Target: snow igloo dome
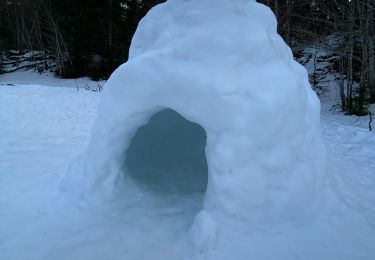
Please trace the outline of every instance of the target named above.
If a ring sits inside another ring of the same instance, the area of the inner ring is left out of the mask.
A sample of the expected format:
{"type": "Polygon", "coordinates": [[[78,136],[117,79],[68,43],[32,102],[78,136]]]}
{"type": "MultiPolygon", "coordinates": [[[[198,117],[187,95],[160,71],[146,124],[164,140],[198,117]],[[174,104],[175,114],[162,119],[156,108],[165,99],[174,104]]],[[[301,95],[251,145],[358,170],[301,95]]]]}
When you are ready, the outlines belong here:
{"type": "MultiPolygon", "coordinates": [[[[126,189],[127,179],[132,179],[125,165],[127,151],[138,129],[147,124],[152,116],[166,109],[176,112],[185,119],[201,126],[206,134],[205,154],[208,168],[208,178],[202,208],[197,214],[188,232],[194,245],[199,248],[214,248],[216,241],[238,231],[240,226],[252,227],[256,226],[283,223],[294,220],[309,220],[317,211],[316,206],[323,180],[325,153],[320,134],[320,102],[308,83],[308,75],[304,68],[294,60],[291,50],[277,33],[276,20],[271,10],[253,0],[170,0],[153,8],[140,23],[131,44],[129,60],[115,71],[105,85],[98,116],[92,132],[91,140],[87,153],[76,162],[69,178],[70,183],[77,183],[87,198],[103,193],[111,194],[120,182],[121,189],[126,189]]],[[[172,120],[165,120],[164,124],[173,124],[172,120]]],[[[195,136],[184,135],[187,140],[195,136]]]]}

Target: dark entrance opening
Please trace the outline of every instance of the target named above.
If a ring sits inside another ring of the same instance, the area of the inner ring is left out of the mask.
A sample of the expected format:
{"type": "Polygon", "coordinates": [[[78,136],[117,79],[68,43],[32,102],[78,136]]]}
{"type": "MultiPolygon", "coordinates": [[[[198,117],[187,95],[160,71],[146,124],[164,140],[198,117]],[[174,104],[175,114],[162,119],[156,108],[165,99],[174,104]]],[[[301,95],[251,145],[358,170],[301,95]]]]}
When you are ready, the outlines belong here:
{"type": "Polygon", "coordinates": [[[140,187],[154,193],[161,195],[189,195],[197,193],[204,193],[207,185],[208,171],[205,153],[206,139],[206,131],[199,125],[189,121],[184,118],[176,112],[170,109],[166,109],[155,114],[150,120],[148,124],[139,128],[127,152],[127,157],[126,164],[129,171],[130,175],[140,187]]]}

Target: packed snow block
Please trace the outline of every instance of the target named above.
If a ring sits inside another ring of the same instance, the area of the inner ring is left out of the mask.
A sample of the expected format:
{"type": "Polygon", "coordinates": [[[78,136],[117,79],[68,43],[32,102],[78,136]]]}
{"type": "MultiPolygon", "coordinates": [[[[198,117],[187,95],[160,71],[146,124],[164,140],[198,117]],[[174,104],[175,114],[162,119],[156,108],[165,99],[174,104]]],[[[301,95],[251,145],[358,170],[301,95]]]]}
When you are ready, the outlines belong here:
{"type": "Polygon", "coordinates": [[[202,210],[195,219],[190,234],[195,246],[207,251],[215,245],[215,240],[240,226],[275,225],[291,221],[306,221],[319,211],[316,207],[324,176],[325,150],[320,133],[320,104],[308,81],[308,75],[304,68],[294,60],[290,49],[277,33],[276,20],[271,10],[253,0],[170,0],[153,8],[140,23],[133,39],[128,62],[120,66],[112,75],[105,86],[97,120],[92,132],[91,142],[87,153],[73,165],[67,179],[79,185],[88,199],[102,192],[109,194],[116,190],[116,183],[120,183],[126,188],[129,175],[123,166],[128,148],[138,128],[146,124],[153,115],[165,109],[174,110],[186,119],[202,126],[207,134],[205,149],[208,167],[208,181],[202,210]]]}

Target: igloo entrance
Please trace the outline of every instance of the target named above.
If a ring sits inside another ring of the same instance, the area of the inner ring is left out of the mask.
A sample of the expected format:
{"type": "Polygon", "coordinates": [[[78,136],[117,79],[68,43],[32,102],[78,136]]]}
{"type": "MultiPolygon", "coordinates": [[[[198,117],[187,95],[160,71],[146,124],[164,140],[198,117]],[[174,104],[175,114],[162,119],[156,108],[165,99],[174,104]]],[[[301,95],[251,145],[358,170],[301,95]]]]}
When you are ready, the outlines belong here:
{"type": "Polygon", "coordinates": [[[148,124],[139,128],[136,134],[133,138],[130,146],[127,151],[126,160],[126,165],[132,179],[137,183],[139,187],[161,196],[176,195],[180,195],[203,194],[206,190],[208,174],[207,163],[205,155],[206,137],[206,131],[199,125],[187,120],[176,112],[170,109],[165,109],[153,115],[148,124]]]}

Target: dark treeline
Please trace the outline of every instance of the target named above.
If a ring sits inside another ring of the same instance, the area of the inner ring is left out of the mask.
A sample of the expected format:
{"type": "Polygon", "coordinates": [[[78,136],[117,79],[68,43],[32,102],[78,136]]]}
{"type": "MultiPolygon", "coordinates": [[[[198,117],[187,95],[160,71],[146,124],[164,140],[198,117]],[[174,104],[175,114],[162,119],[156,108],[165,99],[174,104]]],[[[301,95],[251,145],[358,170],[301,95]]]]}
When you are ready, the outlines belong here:
{"type": "Polygon", "coordinates": [[[349,114],[364,115],[368,113],[368,105],[375,102],[375,0],[370,0],[260,0],[265,4],[272,8],[277,17],[279,25],[279,32],[291,47],[297,59],[307,46],[316,50],[325,50],[327,55],[316,59],[313,63],[327,62],[331,65],[325,70],[316,66],[311,75],[311,82],[313,87],[318,86],[325,73],[330,72],[334,74],[336,79],[339,84],[340,100],[342,110],[349,114]]]}
{"type": "Polygon", "coordinates": [[[66,0],[62,1],[56,0],[0,0],[0,50],[33,50],[42,51],[47,55],[51,55],[57,60],[56,72],[62,77],[70,77],[89,76],[95,79],[108,77],[114,69],[127,59],[130,42],[139,21],[151,7],[161,2],[160,0],[149,0],[144,2],[129,0],[66,0]]]}
{"type": "MultiPolygon", "coordinates": [[[[130,43],[139,21],[151,7],[165,0],[70,0],[63,1],[51,0],[0,0],[0,50],[28,50],[41,51],[46,59],[54,57],[56,73],[62,77],[70,77],[89,76],[95,79],[107,78],[116,67],[127,60],[130,43]]],[[[291,47],[297,59],[304,55],[306,48],[327,50],[327,57],[319,57],[315,62],[328,61],[330,65],[329,71],[335,75],[339,83],[342,110],[350,114],[366,114],[369,102],[375,102],[375,0],[258,0],[273,9],[279,23],[279,32],[291,47]]],[[[326,71],[317,66],[311,77],[312,87],[319,87],[321,77],[326,71]]],[[[38,66],[46,66],[39,56],[34,63],[38,66]]]]}

